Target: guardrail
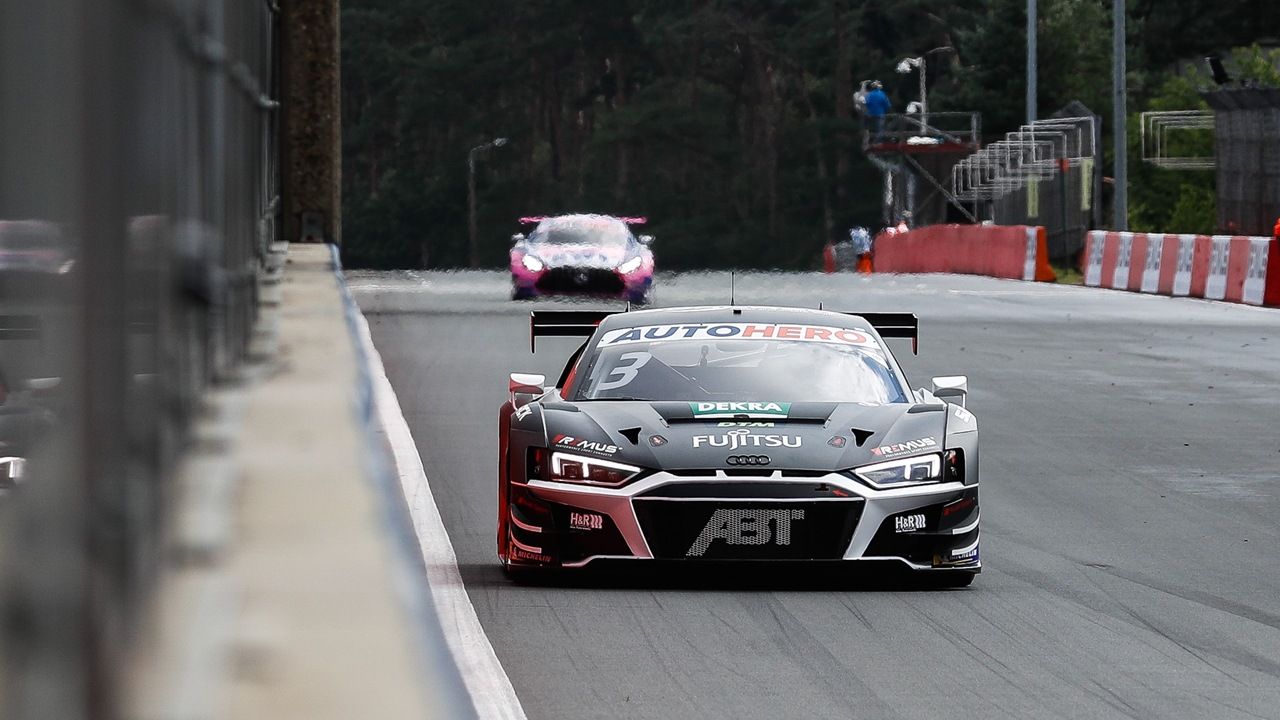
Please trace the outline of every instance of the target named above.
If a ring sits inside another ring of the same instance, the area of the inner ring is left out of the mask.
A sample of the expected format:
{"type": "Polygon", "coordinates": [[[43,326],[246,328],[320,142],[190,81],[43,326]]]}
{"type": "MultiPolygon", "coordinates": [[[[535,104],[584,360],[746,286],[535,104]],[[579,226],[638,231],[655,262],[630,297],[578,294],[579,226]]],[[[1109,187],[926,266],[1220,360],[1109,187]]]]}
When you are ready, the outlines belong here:
{"type": "Polygon", "coordinates": [[[908,146],[919,149],[926,149],[930,146],[945,145],[962,145],[977,151],[981,137],[981,114],[977,112],[944,111],[940,112],[930,112],[927,116],[916,113],[896,114],[892,113],[884,115],[877,125],[875,118],[868,118],[869,122],[877,126],[870,127],[869,150],[884,152],[886,147],[908,146]]]}

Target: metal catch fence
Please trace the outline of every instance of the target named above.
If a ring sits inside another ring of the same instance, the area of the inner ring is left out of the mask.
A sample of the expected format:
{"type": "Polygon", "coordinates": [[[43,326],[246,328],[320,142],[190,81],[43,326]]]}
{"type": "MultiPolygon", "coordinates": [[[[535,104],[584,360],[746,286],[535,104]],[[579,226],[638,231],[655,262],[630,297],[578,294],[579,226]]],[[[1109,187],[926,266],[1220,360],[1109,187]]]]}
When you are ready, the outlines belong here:
{"type": "Polygon", "coordinates": [[[1219,230],[1234,234],[1270,236],[1280,215],[1280,88],[1233,88],[1207,93],[1203,95],[1214,111],[1214,131],[1216,147],[1217,218],[1219,230]]]}
{"type": "Polygon", "coordinates": [[[112,718],[120,714],[116,690],[163,557],[159,549],[172,489],[167,484],[190,422],[201,410],[201,394],[212,384],[230,381],[248,349],[263,258],[277,234],[279,204],[276,161],[277,8],[271,0],[45,0],[0,4],[0,247],[0,609],[9,620],[0,631],[0,715],[9,718],[112,718]]]}
{"type": "Polygon", "coordinates": [[[974,216],[1003,225],[1043,225],[1047,230],[1049,255],[1057,261],[1072,258],[1082,249],[1085,231],[1092,226],[1098,202],[1099,125],[1095,116],[1043,119],[1024,125],[957,163],[952,169],[952,192],[959,202],[972,204],[974,216]]]}

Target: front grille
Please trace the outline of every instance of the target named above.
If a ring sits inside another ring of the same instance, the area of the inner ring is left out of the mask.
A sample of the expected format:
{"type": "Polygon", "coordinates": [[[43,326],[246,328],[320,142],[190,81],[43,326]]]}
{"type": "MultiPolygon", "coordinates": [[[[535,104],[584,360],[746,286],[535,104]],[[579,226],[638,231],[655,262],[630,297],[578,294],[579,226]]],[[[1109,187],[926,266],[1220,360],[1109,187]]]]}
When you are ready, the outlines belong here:
{"type": "Polygon", "coordinates": [[[547,269],[537,281],[537,290],[550,293],[561,293],[612,294],[619,293],[625,288],[622,280],[613,270],[563,267],[547,269]]]}
{"type": "Polygon", "coordinates": [[[732,481],[719,480],[712,482],[698,482],[690,481],[672,482],[649,489],[638,495],[638,499],[712,498],[725,499],[757,500],[761,498],[770,498],[774,500],[793,499],[802,500],[848,498],[850,493],[841,491],[838,487],[822,482],[732,481]]]}
{"type": "Polygon", "coordinates": [[[840,559],[847,548],[863,508],[861,498],[821,502],[740,500],[686,501],[652,498],[635,498],[635,512],[654,557],[663,559],[772,560],[840,559]]]}
{"type": "Polygon", "coordinates": [[[771,468],[722,468],[718,469],[707,468],[703,469],[669,469],[663,471],[677,477],[715,477],[719,471],[729,477],[736,476],[771,476],[777,471],[781,477],[790,478],[820,478],[832,473],[827,470],[802,470],[771,468]]]}

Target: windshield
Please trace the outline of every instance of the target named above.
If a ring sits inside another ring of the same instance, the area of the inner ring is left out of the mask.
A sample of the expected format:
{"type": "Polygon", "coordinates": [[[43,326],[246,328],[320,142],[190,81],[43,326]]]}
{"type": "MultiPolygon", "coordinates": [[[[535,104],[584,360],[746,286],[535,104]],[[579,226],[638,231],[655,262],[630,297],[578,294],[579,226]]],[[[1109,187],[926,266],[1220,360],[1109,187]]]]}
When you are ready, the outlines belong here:
{"type": "Polygon", "coordinates": [[[907,401],[902,386],[889,364],[884,349],[874,339],[858,331],[835,327],[743,323],[715,325],[672,325],[616,330],[605,333],[577,394],[579,400],[631,399],[653,401],[746,401],[895,403],[907,401]]]}
{"type": "Polygon", "coordinates": [[[586,219],[557,222],[552,225],[538,228],[529,238],[530,243],[541,243],[559,245],[624,246],[630,237],[630,231],[618,221],[611,218],[590,218],[586,219]]]}

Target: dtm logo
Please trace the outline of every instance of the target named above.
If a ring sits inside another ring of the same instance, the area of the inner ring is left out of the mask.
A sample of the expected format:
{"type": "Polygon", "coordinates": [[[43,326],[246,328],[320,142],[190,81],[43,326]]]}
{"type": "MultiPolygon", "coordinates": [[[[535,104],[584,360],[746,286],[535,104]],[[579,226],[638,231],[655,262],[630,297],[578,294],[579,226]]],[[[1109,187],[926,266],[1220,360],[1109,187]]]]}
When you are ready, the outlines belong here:
{"type": "Polygon", "coordinates": [[[804,519],[804,509],[754,509],[721,509],[717,510],[686,553],[687,557],[702,557],[715,540],[723,540],[729,545],[765,545],[771,542],[779,546],[791,545],[791,521],[804,519]]]}
{"type": "Polygon", "coordinates": [[[771,458],[766,455],[736,455],[727,457],[726,463],[730,465],[741,466],[757,466],[770,464],[771,458]]]}

